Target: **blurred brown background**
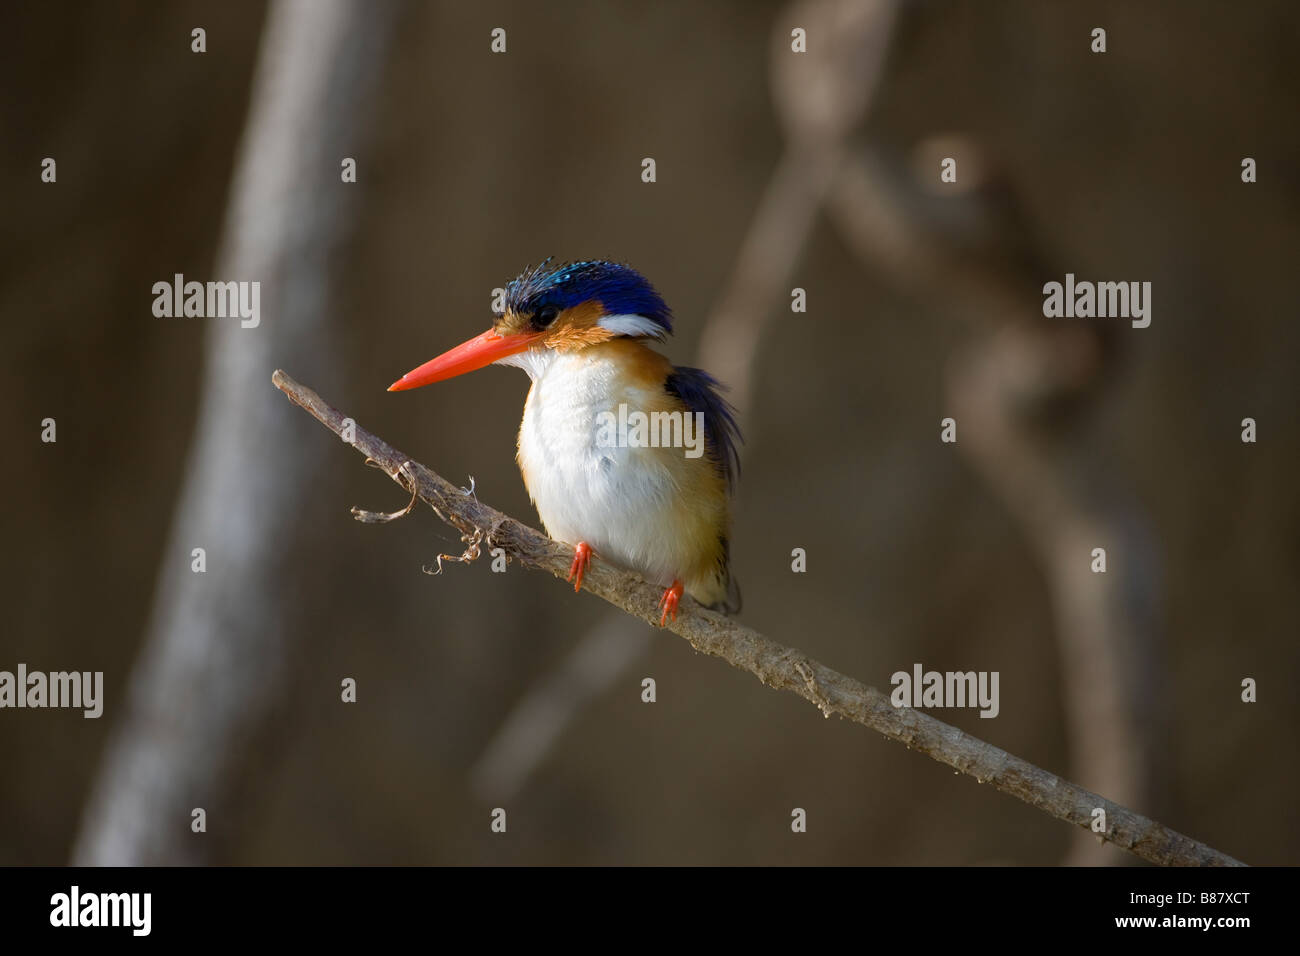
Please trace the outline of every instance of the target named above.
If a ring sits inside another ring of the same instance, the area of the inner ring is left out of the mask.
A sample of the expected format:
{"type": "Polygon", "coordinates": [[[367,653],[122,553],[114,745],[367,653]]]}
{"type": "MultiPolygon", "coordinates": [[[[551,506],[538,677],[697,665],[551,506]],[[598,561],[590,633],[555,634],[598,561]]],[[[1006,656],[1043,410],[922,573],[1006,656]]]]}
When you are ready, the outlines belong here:
{"type": "MultiPolygon", "coordinates": [[[[1297,862],[1297,588],[1300,548],[1295,259],[1300,221],[1300,130],[1294,122],[1300,9],[1289,3],[1025,3],[903,4],[868,113],[846,142],[888,157],[922,211],[935,202],[911,172],[929,137],[957,136],[992,169],[987,193],[1012,239],[945,238],[980,263],[1027,262],[1027,301],[1050,279],[1151,280],[1151,328],[1094,319],[1105,367],[1063,434],[1081,473],[1146,535],[1142,632],[1151,643],[1161,695],[1149,716],[1150,792],[1133,808],[1252,864],[1297,862]],[[1108,53],[1088,52],[1092,27],[1108,29],[1108,53]],[[1259,680],[1259,703],[1240,702],[1241,678],[1259,680]],[[1259,183],[1240,182],[1242,157],[1258,159],[1259,183]],[[1258,444],[1239,441],[1244,416],[1259,421],[1258,444]]],[[[290,495],[312,532],[288,543],[284,574],[266,583],[293,611],[267,629],[295,649],[272,691],[275,706],[232,754],[228,800],[198,837],[184,815],[156,823],[218,863],[617,863],[1050,864],[1066,859],[1074,836],[1066,825],[719,663],[663,632],[575,713],[515,792],[503,797],[474,788],[471,773],[520,699],[553,674],[608,611],[540,574],[491,574],[486,560],[429,578],[419,569],[458,542],[428,511],[382,528],[354,523],[348,507],[400,508],[402,493],[298,411],[295,439],[258,464],[267,477],[309,449],[328,471],[290,495]],[[492,807],[508,809],[508,835],[488,832],[492,807]],[[357,678],[359,703],[339,703],[339,681],[357,678]],[[808,833],[789,832],[791,807],[808,810],[808,833]],[[642,677],[657,679],[658,703],[640,702],[642,677]]],[[[167,543],[196,423],[209,320],[153,317],[155,281],[258,278],[214,274],[267,11],[258,3],[116,4],[13,4],[3,13],[0,277],[5,500],[0,668],[104,670],[106,705],[98,722],[69,711],[0,711],[0,865],[69,861],[107,742],[122,717],[165,564],[191,561],[167,543]],[[43,157],[58,159],[58,184],[39,182],[43,157]],[[58,420],[57,444],[38,441],[44,417],[58,420]],[[207,53],[190,52],[192,27],[207,29],[207,53]]],[[[512,457],[527,381],[516,369],[493,369],[407,396],[383,391],[402,372],[486,327],[492,289],[540,258],[610,257],[632,263],[655,282],[678,316],[669,356],[693,365],[704,319],[722,298],[786,140],[774,110],[772,68],[802,14],[777,2],[411,4],[400,11],[357,160],[357,228],[331,258],[334,372],[313,377],[292,349],[271,356],[255,406],[280,413],[269,370],[284,367],[370,429],[503,510],[537,524],[512,457]],[[489,53],[490,30],[508,29],[508,53],[489,53]],[[657,159],[658,182],[640,182],[644,156],[657,159]]],[[[909,667],[1001,672],[1001,716],[949,710],[936,715],[1032,762],[1099,790],[1070,747],[1061,705],[1067,682],[1047,576],[1014,513],[961,452],[963,414],[945,385],[947,370],[983,332],[942,304],[943,269],[920,286],[866,260],[821,212],[757,343],[732,546],[748,624],[878,688],[909,667]],[[939,443],[940,418],[959,420],[959,446],[939,443]],[[791,286],[807,289],[808,313],[789,312],[791,286]],[[808,573],[790,573],[791,548],[807,548],[808,573]]],[[[220,672],[187,692],[194,707],[229,691],[220,672]]],[[[1106,540],[1113,588],[1129,580],[1125,549],[1106,540]]]]}

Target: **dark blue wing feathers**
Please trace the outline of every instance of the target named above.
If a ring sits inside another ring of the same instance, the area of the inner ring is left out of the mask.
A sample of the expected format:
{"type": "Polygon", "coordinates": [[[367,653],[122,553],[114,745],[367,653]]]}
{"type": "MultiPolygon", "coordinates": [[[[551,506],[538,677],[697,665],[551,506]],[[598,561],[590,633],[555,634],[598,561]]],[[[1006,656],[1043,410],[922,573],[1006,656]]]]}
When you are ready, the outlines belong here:
{"type": "Polygon", "coordinates": [[[719,393],[725,387],[703,370],[686,367],[676,367],[668,377],[665,384],[668,391],[680,398],[691,412],[702,412],[704,416],[706,446],[709,454],[722,468],[729,488],[733,487],[740,470],[738,444],[744,440],[735,419],[735,409],[719,393]]]}

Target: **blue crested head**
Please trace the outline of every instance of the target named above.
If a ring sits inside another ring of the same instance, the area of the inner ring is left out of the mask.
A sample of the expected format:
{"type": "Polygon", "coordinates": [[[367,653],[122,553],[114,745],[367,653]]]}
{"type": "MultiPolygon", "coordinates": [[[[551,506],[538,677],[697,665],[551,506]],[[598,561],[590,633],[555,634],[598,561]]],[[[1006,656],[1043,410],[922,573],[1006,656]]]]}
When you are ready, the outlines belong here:
{"type": "Polygon", "coordinates": [[[651,322],[660,336],[672,334],[671,313],[663,299],[647,279],[630,266],[603,260],[588,260],[552,266],[549,258],[536,267],[525,271],[506,285],[506,310],[521,315],[534,315],[549,307],[561,311],[598,301],[605,316],[639,316],[651,322]]]}

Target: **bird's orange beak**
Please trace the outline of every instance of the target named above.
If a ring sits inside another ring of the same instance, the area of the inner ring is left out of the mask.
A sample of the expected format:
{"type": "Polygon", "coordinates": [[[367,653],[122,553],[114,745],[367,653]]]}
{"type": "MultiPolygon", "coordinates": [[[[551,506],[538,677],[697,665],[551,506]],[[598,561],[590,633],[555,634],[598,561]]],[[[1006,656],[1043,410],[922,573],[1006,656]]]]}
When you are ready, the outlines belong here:
{"type": "Polygon", "coordinates": [[[503,336],[491,329],[486,332],[450,350],[407,373],[389,387],[388,391],[408,390],[441,381],[482,368],[500,359],[525,351],[546,333],[517,333],[503,336]]]}

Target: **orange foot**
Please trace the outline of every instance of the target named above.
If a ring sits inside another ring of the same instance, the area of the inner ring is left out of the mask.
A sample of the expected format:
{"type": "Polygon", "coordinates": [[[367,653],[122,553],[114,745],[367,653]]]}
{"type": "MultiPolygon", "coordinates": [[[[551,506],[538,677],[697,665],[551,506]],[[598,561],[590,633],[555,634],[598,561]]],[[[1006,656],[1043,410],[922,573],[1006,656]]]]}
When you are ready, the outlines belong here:
{"type": "Polygon", "coordinates": [[[676,621],[679,601],[685,591],[681,580],[674,580],[672,586],[665,591],[658,605],[662,609],[661,626],[665,626],[669,617],[676,621]]]}
{"type": "Polygon", "coordinates": [[[580,542],[575,547],[575,554],[567,580],[574,581],[574,593],[579,592],[584,574],[591,561],[592,551],[591,547],[585,542],[580,542]]]}

